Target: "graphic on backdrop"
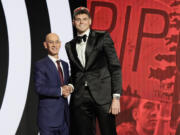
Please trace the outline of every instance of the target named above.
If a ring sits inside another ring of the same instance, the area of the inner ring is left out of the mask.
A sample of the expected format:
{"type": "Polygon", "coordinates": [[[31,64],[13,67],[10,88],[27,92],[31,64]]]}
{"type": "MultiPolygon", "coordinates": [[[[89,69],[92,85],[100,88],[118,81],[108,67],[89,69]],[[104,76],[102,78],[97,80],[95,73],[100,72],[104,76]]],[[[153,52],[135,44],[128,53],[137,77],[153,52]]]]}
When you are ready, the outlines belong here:
{"type": "Polygon", "coordinates": [[[144,128],[153,135],[161,135],[159,134],[167,135],[174,134],[178,123],[179,114],[178,113],[178,106],[180,99],[180,95],[178,91],[179,87],[179,62],[178,64],[179,57],[178,46],[179,36],[179,24],[180,16],[178,8],[180,7],[179,1],[171,0],[125,0],[127,1],[119,0],[88,0],[88,7],[92,14],[93,24],[92,29],[107,30],[111,33],[112,38],[115,43],[115,47],[122,67],[123,85],[123,95],[121,99],[121,113],[117,118],[117,128],[118,134],[125,135],[129,134],[133,135],[138,134],[145,134],[139,131],[144,128]],[[144,111],[143,119],[140,119],[144,111]],[[143,121],[144,118],[148,121],[143,121]]]}

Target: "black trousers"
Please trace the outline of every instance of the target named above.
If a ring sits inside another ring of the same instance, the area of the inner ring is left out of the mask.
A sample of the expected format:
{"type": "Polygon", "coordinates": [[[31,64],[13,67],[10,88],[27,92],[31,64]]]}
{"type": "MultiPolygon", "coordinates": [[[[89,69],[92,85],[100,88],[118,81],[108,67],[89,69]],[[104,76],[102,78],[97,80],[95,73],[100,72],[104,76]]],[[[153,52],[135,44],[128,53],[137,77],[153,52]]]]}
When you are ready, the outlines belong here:
{"type": "Polygon", "coordinates": [[[84,89],[81,99],[77,99],[77,100],[81,100],[81,104],[79,106],[70,108],[70,125],[71,123],[70,131],[71,135],[96,135],[96,118],[98,119],[101,135],[117,135],[116,131],[115,116],[109,113],[110,104],[102,105],[98,105],[93,98],[90,93],[88,87],[84,87],[84,89]]]}

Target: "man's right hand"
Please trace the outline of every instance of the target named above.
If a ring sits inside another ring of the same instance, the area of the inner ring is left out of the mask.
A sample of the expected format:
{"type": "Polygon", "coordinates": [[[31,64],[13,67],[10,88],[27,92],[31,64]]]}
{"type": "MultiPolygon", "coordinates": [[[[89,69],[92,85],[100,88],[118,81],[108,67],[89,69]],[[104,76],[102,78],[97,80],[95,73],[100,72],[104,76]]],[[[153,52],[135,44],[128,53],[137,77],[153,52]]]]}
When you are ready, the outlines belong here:
{"type": "Polygon", "coordinates": [[[72,90],[70,89],[72,89],[71,86],[65,85],[61,87],[62,89],[61,88],[62,92],[62,96],[66,98],[70,95],[72,90]]]}

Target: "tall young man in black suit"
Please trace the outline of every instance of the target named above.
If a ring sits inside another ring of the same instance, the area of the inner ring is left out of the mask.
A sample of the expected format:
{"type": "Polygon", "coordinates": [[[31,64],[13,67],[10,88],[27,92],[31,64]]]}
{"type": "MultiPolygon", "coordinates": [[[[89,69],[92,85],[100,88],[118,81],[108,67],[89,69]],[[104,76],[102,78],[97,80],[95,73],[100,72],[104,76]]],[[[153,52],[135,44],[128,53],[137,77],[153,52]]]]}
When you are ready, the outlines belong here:
{"type": "Polygon", "coordinates": [[[98,119],[101,132],[102,135],[116,135],[115,115],[120,112],[120,99],[119,101],[121,90],[121,68],[116,53],[113,42],[108,32],[100,32],[90,29],[91,21],[90,13],[86,7],[80,7],[74,10],[73,24],[77,31],[77,37],[72,40],[65,45],[68,57],[70,62],[71,70],[71,82],[74,87],[74,92],[72,93],[70,105],[71,117],[71,135],[95,135],[95,128],[96,118],[98,119]]]}

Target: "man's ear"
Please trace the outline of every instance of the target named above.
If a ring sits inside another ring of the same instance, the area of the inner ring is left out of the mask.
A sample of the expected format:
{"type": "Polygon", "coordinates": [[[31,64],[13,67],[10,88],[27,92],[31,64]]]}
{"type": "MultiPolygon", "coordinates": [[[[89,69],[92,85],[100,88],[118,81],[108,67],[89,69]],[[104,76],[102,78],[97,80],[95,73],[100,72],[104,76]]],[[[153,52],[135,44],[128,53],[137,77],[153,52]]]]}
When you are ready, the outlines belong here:
{"type": "Polygon", "coordinates": [[[135,107],[132,111],[132,116],[134,120],[137,120],[138,118],[138,109],[136,108],[135,107]]]}
{"type": "Polygon", "coordinates": [[[47,43],[45,42],[43,42],[44,48],[47,49],[47,43]]]}
{"type": "Polygon", "coordinates": [[[90,17],[90,26],[92,23],[92,21],[90,17]]]}
{"type": "Polygon", "coordinates": [[[75,25],[74,18],[72,22],[73,26],[75,25]]]}

